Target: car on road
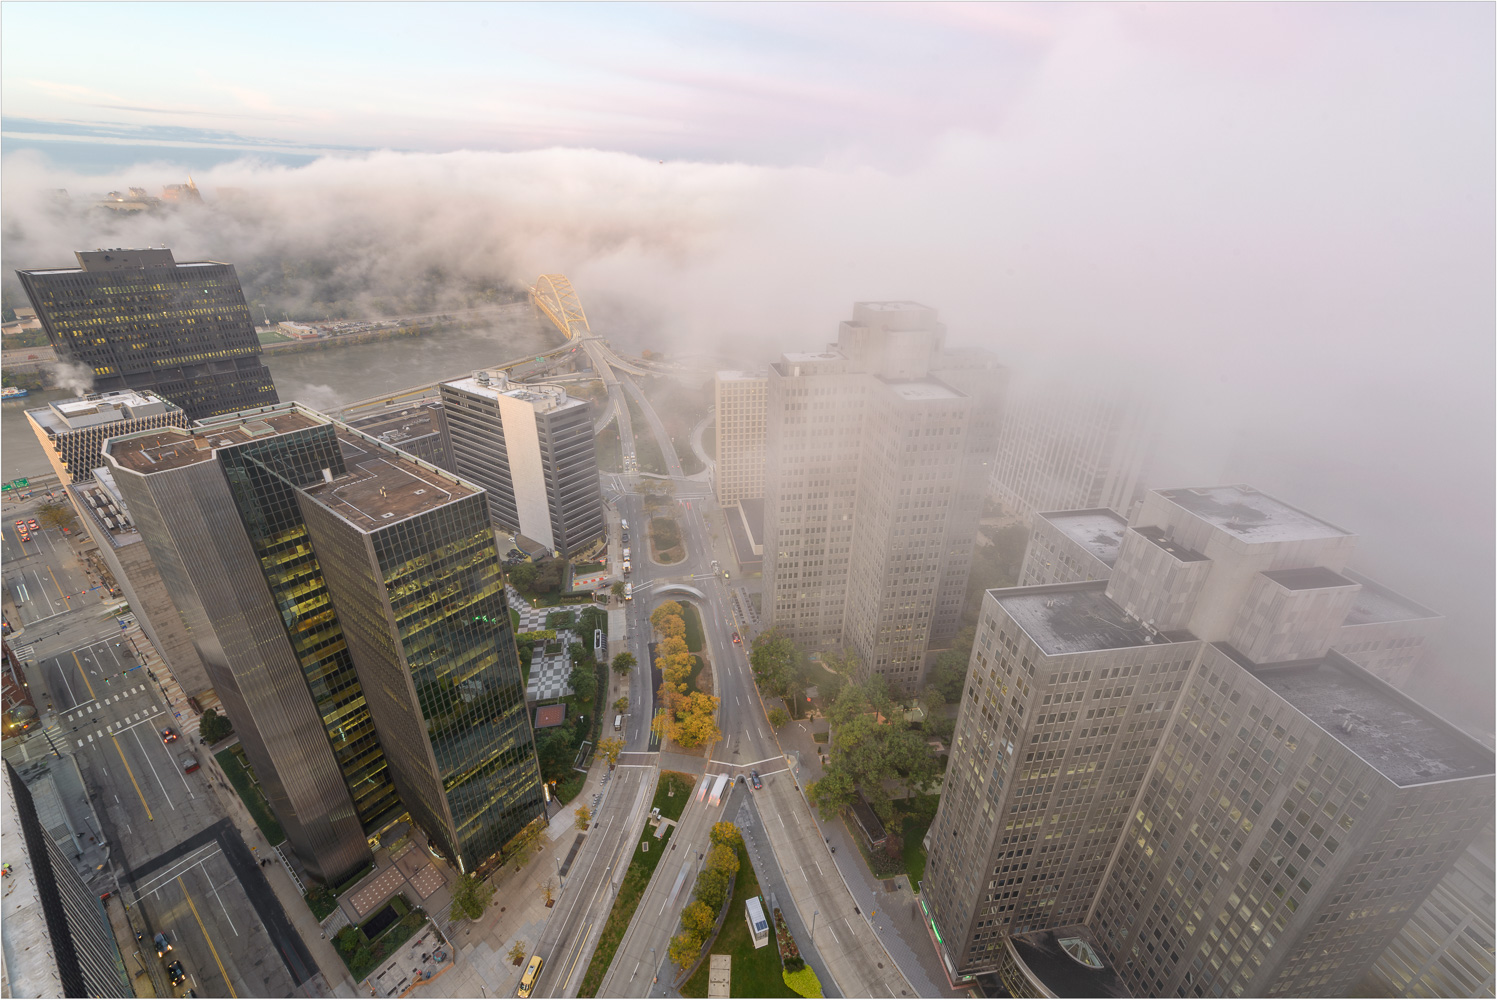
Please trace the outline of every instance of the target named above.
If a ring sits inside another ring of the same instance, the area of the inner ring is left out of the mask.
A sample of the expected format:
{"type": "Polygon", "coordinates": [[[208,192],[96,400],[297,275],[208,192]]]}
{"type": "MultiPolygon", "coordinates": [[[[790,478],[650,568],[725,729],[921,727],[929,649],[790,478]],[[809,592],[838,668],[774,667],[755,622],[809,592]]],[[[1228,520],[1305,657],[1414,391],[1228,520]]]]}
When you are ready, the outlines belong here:
{"type": "Polygon", "coordinates": [[[621,539],[623,543],[629,542],[629,535],[626,529],[625,531],[622,532],[622,537],[621,539]]]}
{"type": "Polygon", "coordinates": [[[757,770],[751,769],[749,773],[750,781],[753,788],[757,790],[762,788],[762,780],[757,770]]]}
{"type": "Polygon", "coordinates": [[[536,955],[531,957],[530,961],[518,987],[517,993],[519,997],[526,998],[530,997],[534,989],[540,972],[544,964],[541,956],[536,955]]]}
{"type": "Polygon", "coordinates": [[[19,535],[21,542],[28,542],[32,539],[30,536],[24,529],[20,531],[19,535]]]}
{"type": "Polygon", "coordinates": [[[158,932],[154,936],[154,940],[159,957],[164,957],[165,953],[174,950],[165,933],[158,932]]]}
{"type": "Polygon", "coordinates": [[[182,766],[184,773],[191,773],[196,771],[200,768],[200,764],[193,754],[189,753],[184,753],[179,756],[179,760],[182,766]]]}
{"type": "Polygon", "coordinates": [[[15,525],[18,531],[22,531],[26,530],[26,525],[24,520],[16,520],[15,525]]]}
{"type": "Polygon", "coordinates": [[[28,519],[27,523],[29,528],[33,531],[39,530],[39,523],[34,519],[28,519]]]}
{"type": "Polygon", "coordinates": [[[161,737],[164,744],[169,744],[178,740],[178,735],[172,728],[166,728],[161,731],[161,737]]]}
{"type": "Polygon", "coordinates": [[[185,971],[180,961],[175,961],[167,966],[167,971],[170,982],[174,986],[179,986],[185,981],[186,977],[185,971]]]}
{"type": "Polygon", "coordinates": [[[732,634],[732,639],[733,643],[737,644],[741,644],[742,641],[739,632],[735,631],[732,634]]]}

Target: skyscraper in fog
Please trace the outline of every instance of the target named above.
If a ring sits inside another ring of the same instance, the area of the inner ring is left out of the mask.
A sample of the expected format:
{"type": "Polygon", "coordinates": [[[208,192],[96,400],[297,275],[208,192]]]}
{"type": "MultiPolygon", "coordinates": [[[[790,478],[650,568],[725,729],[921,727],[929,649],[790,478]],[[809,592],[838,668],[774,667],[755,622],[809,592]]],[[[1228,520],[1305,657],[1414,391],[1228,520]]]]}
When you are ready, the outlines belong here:
{"type": "Polygon", "coordinates": [[[1009,510],[1028,519],[1035,512],[1106,507],[1127,515],[1142,485],[1140,479],[1156,438],[1154,407],[1114,386],[1098,388],[1066,381],[1032,381],[1016,387],[1006,412],[991,480],[991,494],[1009,510]]]}
{"type": "Polygon", "coordinates": [[[201,421],[190,431],[145,432],[111,440],[106,456],[175,602],[190,622],[195,644],[292,845],[315,876],[333,881],[368,859],[367,837],[406,807],[428,836],[461,870],[490,864],[506,839],[541,811],[540,783],[496,549],[480,489],[295,403],[201,421]]]}
{"type": "Polygon", "coordinates": [[[924,905],[942,957],[954,978],[1000,968],[1010,957],[1015,933],[1084,923],[1130,989],[1139,995],[1336,995],[1356,983],[1491,815],[1493,753],[1331,649],[1362,587],[1342,572],[1356,542],[1349,533],[1245,486],[1150,492],[1123,537],[1108,579],[991,591],[985,597],[940,808],[930,830],[924,905]]]}
{"type": "Polygon", "coordinates": [[[727,507],[742,499],[758,499],[764,496],[767,372],[718,371],[714,377],[716,458],[714,474],[716,498],[719,506],[727,507]]]}
{"type": "Polygon", "coordinates": [[[853,320],[842,322],[837,343],[816,354],[785,354],[769,370],[766,404],[764,603],[766,622],[814,650],[844,645],[857,652],[866,670],[885,676],[896,688],[913,689],[922,684],[926,649],[955,635],[970,568],[970,557],[997,432],[1006,373],[988,354],[949,352],[935,310],[910,302],[856,302],[853,320]]]}
{"type": "Polygon", "coordinates": [[[591,407],[587,400],[570,397],[560,386],[510,383],[504,371],[494,369],[440,385],[455,471],[486,489],[493,523],[570,556],[603,536],[605,528],[591,407]]]}
{"type": "Polygon", "coordinates": [[[88,369],[96,391],[149,390],[173,402],[192,420],[277,402],[276,392],[233,265],[208,261],[176,262],[168,249],[77,251],[78,267],[19,270],[18,276],[59,359],[88,369]]]}

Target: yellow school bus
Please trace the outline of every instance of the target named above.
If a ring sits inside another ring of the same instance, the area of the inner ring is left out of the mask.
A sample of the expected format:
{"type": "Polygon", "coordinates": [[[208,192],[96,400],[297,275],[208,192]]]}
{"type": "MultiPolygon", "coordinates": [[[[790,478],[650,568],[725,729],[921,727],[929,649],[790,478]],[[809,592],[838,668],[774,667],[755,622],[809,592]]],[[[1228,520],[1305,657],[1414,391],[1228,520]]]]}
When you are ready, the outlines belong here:
{"type": "Polygon", "coordinates": [[[524,998],[530,997],[534,988],[543,964],[543,959],[538,954],[530,959],[529,964],[521,980],[518,990],[518,996],[524,998]]]}

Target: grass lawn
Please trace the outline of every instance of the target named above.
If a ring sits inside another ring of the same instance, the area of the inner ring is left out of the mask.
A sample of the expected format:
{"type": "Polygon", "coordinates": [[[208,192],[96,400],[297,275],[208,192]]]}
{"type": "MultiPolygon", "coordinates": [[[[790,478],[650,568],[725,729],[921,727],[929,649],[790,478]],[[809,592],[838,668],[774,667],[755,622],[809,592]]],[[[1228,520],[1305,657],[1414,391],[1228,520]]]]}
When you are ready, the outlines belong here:
{"type": "Polygon", "coordinates": [[[702,622],[700,614],[693,604],[682,602],[683,616],[685,627],[685,639],[689,652],[702,652],[705,643],[702,622]]]}
{"type": "Polygon", "coordinates": [[[710,456],[716,459],[716,426],[714,420],[704,431],[702,437],[703,449],[710,456]]]}
{"type": "MultiPolygon", "coordinates": [[[[579,990],[578,996],[592,997],[596,995],[641,897],[648,885],[656,866],[669,849],[668,845],[674,826],[658,841],[653,835],[653,830],[646,825],[640,834],[632,860],[621,883],[618,896],[606,922],[579,990]],[[648,851],[641,850],[641,844],[648,844],[648,851]]],[[[663,772],[662,783],[665,775],[673,772],[663,772]]]]}
{"type": "Polygon", "coordinates": [[[663,770],[652,803],[652,808],[659,808],[664,817],[673,820],[678,820],[696,783],[692,776],[677,772],[663,770]]]}
{"type": "Polygon", "coordinates": [[[622,472],[622,454],[617,419],[598,433],[596,440],[598,466],[601,471],[622,472]]]}
{"type": "Polygon", "coordinates": [[[684,434],[678,439],[673,437],[672,441],[684,475],[693,475],[701,471],[705,467],[691,446],[689,434],[684,434]]]}
{"type": "Polygon", "coordinates": [[[649,539],[655,561],[662,564],[672,564],[683,561],[685,553],[679,526],[672,517],[666,516],[651,517],[648,528],[649,539]],[[675,541],[670,545],[661,545],[662,538],[667,541],[675,541]]]}
{"type": "Polygon", "coordinates": [[[227,778],[237,791],[257,825],[271,845],[277,845],[286,840],[285,835],[258,786],[254,784],[246,767],[238,755],[239,747],[235,745],[224,750],[215,755],[227,778]]]}
{"type": "Polygon", "coordinates": [[[257,337],[261,345],[289,341],[294,339],[283,334],[272,332],[258,332],[257,337]]]}
{"type": "MultiPolygon", "coordinates": [[[[732,956],[730,997],[796,997],[796,993],[784,983],[780,962],[773,939],[763,948],[755,950],[745,917],[746,900],[761,893],[756,874],[744,848],[737,849],[740,866],[731,903],[720,934],[709,950],[709,954],[724,954],[732,956]]],[[[707,996],[710,967],[710,956],[681,987],[680,992],[684,997],[702,998],[707,996]]],[[[764,899],[763,904],[768,911],[768,902],[764,899]]]]}
{"type": "Polygon", "coordinates": [[[926,861],[926,852],[922,842],[934,817],[940,797],[933,795],[919,795],[900,803],[901,810],[907,812],[902,826],[903,846],[903,859],[905,870],[909,877],[912,889],[918,892],[918,884],[923,878],[926,861]]]}
{"type": "MultiPolygon", "coordinates": [[[[710,690],[704,689],[700,684],[700,677],[705,666],[704,657],[693,654],[691,658],[692,668],[687,680],[688,693],[695,691],[711,694],[710,690]]],[[[707,678],[710,687],[711,675],[709,671],[707,678]]]]}

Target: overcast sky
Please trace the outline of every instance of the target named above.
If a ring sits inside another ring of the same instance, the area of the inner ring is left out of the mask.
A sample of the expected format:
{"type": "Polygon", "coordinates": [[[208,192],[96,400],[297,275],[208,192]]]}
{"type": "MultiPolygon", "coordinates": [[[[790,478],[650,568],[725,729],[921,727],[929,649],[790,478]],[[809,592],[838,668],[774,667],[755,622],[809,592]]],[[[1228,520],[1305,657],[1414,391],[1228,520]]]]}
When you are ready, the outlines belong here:
{"type": "Polygon", "coordinates": [[[68,4],[6,2],[3,7],[3,247],[8,267],[66,264],[77,247],[168,242],[180,255],[246,262],[295,254],[325,258],[370,295],[432,265],[458,280],[532,281],[540,272],[568,272],[598,316],[664,348],[729,346],[749,361],[828,340],[856,298],[916,298],[940,309],[956,342],[985,344],[1024,372],[1088,370],[1134,379],[1177,407],[1175,477],[1246,479],[1361,535],[1360,568],[1451,616],[1449,654],[1428,689],[1491,727],[1493,626],[1494,12],[1493,4],[903,5],[68,4]],[[84,192],[176,182],[190,169],[212,204],[221,186],[254,192],[254,217],[193,214],[101,224],[47,212],[47,188],[84,192]]]}

